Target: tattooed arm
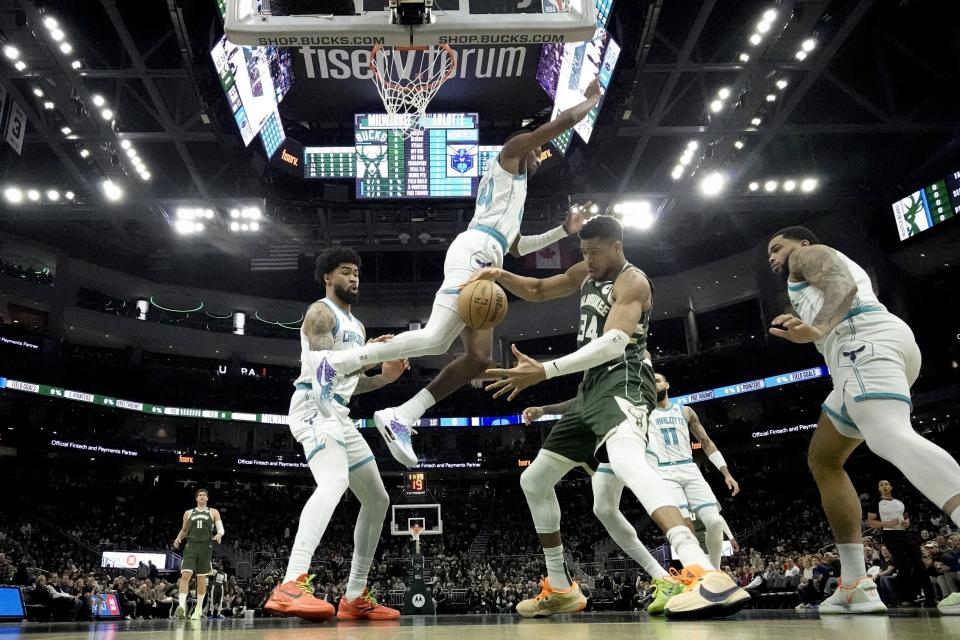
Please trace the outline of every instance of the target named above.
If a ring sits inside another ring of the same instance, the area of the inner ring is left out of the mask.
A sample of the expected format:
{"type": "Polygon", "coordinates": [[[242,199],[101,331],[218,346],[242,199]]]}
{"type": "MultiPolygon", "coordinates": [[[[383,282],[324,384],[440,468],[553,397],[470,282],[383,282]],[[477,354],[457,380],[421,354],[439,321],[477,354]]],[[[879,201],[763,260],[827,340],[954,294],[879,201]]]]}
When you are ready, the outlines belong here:
{"type": "Polygon", "coordinates": [[[303,330],[308,342],[311,351],[331,350],[334,345],[333,334],[337,321],[333,312],[328,306],[321,302],[315,302],[309,308],[303,322],[303,330]]]}
{"type": "Polygon", "coordinates": [[[770,332],[774,335],[799,343],[811,342],[821,339],[832,331],[844,318],[850,309],[857,292],[857,285],[849,270],[835,251],[823,245],[812,245],[799,248],[792,252],[789,261],[790,275],[798,280],[807,282],[818,289],[823,293],[823,303],[820,311],[810,326],[793,316],[783,315],[774,320],[774,325],[783,325],[786,329],[771,328],[770,332]]]}

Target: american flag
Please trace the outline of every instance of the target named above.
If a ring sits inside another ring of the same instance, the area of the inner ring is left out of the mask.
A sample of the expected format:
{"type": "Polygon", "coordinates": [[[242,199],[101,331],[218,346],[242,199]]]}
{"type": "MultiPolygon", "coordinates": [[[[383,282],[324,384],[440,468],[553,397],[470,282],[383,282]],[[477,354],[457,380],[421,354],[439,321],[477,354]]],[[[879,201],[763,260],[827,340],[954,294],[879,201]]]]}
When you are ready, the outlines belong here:
{"type": "Polygon", "coordinates": [[[295,271],[298,267],[299,256],[301,252],[301,248],[299,244],[275,244],[269,246],[268,254],[259,256],[251,257],[250,265],[252,271],[295,271]]]}

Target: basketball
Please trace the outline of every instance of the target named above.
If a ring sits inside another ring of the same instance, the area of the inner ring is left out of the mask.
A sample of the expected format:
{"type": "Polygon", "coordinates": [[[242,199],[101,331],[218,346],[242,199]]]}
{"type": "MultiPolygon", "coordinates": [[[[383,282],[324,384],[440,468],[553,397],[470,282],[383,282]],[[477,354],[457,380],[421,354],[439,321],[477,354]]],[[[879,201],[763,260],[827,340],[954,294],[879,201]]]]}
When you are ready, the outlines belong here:
{"type": "Polygon", "coordinates": [[[458,313],[469,328],[480,330],[495,328],[506,315],[508,304],[505,292],[497,283],[485,280],[478,280],[468,284],[460,291],[458,301],[458,313]]]}

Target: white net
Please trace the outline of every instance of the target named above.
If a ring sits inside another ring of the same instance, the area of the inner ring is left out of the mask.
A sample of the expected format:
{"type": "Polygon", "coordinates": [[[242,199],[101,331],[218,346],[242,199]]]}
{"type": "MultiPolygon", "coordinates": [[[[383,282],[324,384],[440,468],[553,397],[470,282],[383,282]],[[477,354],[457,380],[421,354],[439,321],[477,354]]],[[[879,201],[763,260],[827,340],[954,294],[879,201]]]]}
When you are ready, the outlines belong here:
{"type": "Polygon", "coordinates": [[[378,45],[371,50],[370,66],[375,84],[384,104],[390,125],[406,139],[415,131],[421,129],[421,118],[425,115],[427,107],[440,88],[454,73],[456,64],[456,53],[447,45],[406,47],[378,45]]]}

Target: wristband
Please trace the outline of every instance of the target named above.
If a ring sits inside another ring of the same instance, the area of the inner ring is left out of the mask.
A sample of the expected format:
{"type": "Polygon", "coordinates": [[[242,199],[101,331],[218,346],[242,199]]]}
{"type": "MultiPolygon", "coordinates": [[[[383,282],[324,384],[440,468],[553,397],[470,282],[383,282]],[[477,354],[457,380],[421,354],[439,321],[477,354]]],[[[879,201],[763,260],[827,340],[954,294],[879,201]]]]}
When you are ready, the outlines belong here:
{"type": "Polygon", "coordinates": [[[722,470],[722,468],[728,466],[724,459],[722,455],[719,451],[715,451],[715,452],[708,456],[709,461],[715,465],[718,470],[722,470]]]}

